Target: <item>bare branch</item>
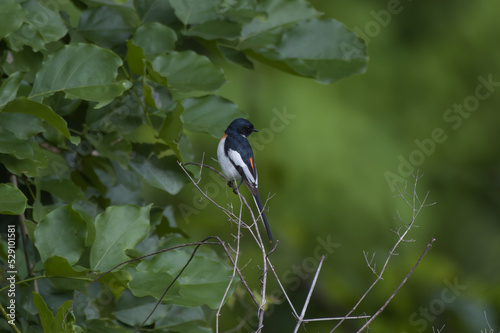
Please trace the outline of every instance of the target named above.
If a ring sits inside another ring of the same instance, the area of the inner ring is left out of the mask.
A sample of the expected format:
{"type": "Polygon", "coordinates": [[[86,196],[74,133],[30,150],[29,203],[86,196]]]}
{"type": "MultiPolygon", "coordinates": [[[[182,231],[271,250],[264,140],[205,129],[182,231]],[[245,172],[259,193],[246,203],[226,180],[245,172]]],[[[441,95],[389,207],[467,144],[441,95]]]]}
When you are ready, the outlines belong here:
{"type": "MultiPolygon", "coordinates": [[[[209,242],[208,239],[218,239],[218,237],[211,236],[207,238],[200,242],[182,244],[165,249],[164,249],[125,261],[115,266],[109,270],[101,274],[80,291],[77,294],[74,298],[70,308],[67,311],[64,316],[62,322],[63,326],[68,315],[72,310],[75,302],[76,302],[80,295],[84,293],[91,286],[105,276],[120,267],[129,263],[143,259],[152,256],[166,252],[176,249],[185,247],[190,246],[197,246],[197,249],[201,245],[220,245],[220,241],[214,242],[209,242]]],[[[175,280],[171,283],[175,282],[175,280]]]]}
{"type": "MultiPolygon", "coordinates": [[[[196,246],[192,253],[190,257],[182,268],[179,272],[166,289],[149,314],[146,318],[142,323],[139,328],[136,329],[136,332],[139,332],[143,326],[144,326],[147,321],[153,314],[167,293],[173,285],[179,278],[184,271],[188,266],[194,257],[197,251],[204,243],[204,240],[197,245],[196,246]]],[[[211,237],[207,239],[206,240],[213,238],[211,237]]]]}
{"type": "Polygon", "coordinates": [[[294,333],[296,333],[303,322],[304,317],[313,291],[315,287],[319,273],[321,269],[325,257],[323,254],[322,256],[319,263],[314,277],[310,288],[306,299],[301,313],[294,330],[294,333]]]}
{"type": "Polygon", "coordinates": [[[494,333],[494,329],[491,326],[488,320],[486,311],[484,311],[484,315],[486,323],[488,327],[489,328],[485,328],[485,331],[481,330],[481,333],[494,333]]]}
{"type": "Polygon", "coordinates": [[[343,317],[338,317],[320,318],[304,319],[303,321],[304,323],[311,322],[326,321],[345,320],[365,319],[370,318],[370,316],[368,315],[360,315],[362,316],[343,317]]]}
{"type": "MultiPolygon", "coordinates": [[[[239,220],[237,224],[238,226],[236,240],[236,250],[234,250],[235,254],[234,261],[225,248],[226,252],[231,259],[233,266],[233,272],[229,283],[222,298],[216,314],[216,333],[220,332],[219,331],[219,319],[221,310],[228,293],[233,282],[236,274],[238,271],[239,276],[242,277],[241,273],[238,268],[238,262],[240,250],[240,246],[241,226],[242,222],[241,217],[242,211],[242,207],[240,207],[239,220]]],[[[250,289],[249,290],[248,285],[246,285],[248,291],[255,302],[258,306],[258,303],[250,289]]],[[[246,284],[243,278],[242,281],[246,284]]],[[[224,248],[224,242],[223,245],[224,248]]]]}
{"type": "Polygon", "coordinates": [[[294,317],[297,318],[299,317],[290,299],[275,270],[274,267],[268,257],[267,260],[270,268],[273,273],[280,288],[285,296],[286,299],[289,305],[292,310],[294,317]]]}
{"type": "MultiPolygon", "coordinates": [[[[427,199],[427,194],[423,202],[421,202],[417,199],[417,195],[416,191],[419,178],[421,177],[418,171],[414,177],[414,185],[412,195],[406,192],[407,185],[406,181],[402,192],[396,185],[399,195],[395,197],[401,197],[405,203],[409,206],[412,211],[412,219],[410,223],[406,227],[404,231],[398,239],[395,244],[389,252],[389,253],[380,272],[375,280],[368,288],[353,307],[346,315],[345,319],[353,313],[368,294],[382,278],[383,275],[391,258],[396,254],[396,250],[400,243],[404,241],[407,234],[414,224],[416,217],[418,213],[425,205],[425,199],[427,199]],[[406,194],[410,196],[410,200],[406,198],[406,194]],[[417,200],[419,203],[418,207],[417,205],[417,200]]],[[[342,320],[329,332],[332,333],[342,324],[344,320],[342,320]]],[[[398,210],[397,212],[398,216],[400,220],[406,224],[400,216],[398,210]]]]}
{"type": "Polygon", "coordinates": [[[377,277],[378,275],[376,272],[376,265],[375,263],[372,265],[376,253],[374,252],[371,259],[369,261],[368,258],[368,253],[367,251],[363,251],[363,254],[368,267],[377,277]]]}
{"type": "Polygon", "coordinates": [[[437,333],[441,333],[445,326],[444,324],[440,329],[436,329],[433,327],[432,326],[432,331],[437,333]]]}
{"type": "MultiPolygon", "coordinates": [[[[252,298],[258,306],[258,327],[256,332],[262,331],[266,300],[267,275],[268,271],[267,253],[259,230],[257,221],[261,214],[256,218],[252,209],[245,198],[240,193],[237,188],[233,188],[233,192],[238,195],[240,202],[240,212],[239,216],[221,206],[206,194],[193,179],[181,163],[179,161],[179,165],[183,170],[197,189],[211,202],[225,213],[233,221],[238,225],[238,234],[235,241],[239,242],[240,234],[240,230],[241,226],[247,228],[261,250],[262,252],[262,263],[263,263],[261,279],[261,300],[259,304],[245,282],[244,284],[252,298]],[[247,208],[251,216],[252,224],[248,225],[242,221],[241,216],[243,205],[247,208]],[[251,228],[255,226],[255,231],[251,228]]],[[[237,260],[234,260],[225,246],[224,248],[234,267],[233,274],[231,281],[232,282],[234,278],[234,274],[236,271],[244,282],[244,280],[239,269],[237,267],[237,260]]],[[[214,168],[203,164],[193,163],[185,163],[188,164],[197,165],[201,167],[205,167],[210,169],[218,174],[227,182],[227,178],[214,168]]],[[[216,327],[218,331],[218,316],[219,318],[222,302],[217,312],[217,320],[216,327]]],[[[231,285],[229,285],[223,298],[224,300],[231,285]]],[[[237,255],[239,252],[239,244],[238,242],[236,250],[237,255]]]]}
{"type": "Polygon", "coordinates": [[[399,291],[402,287],[407,281],[414,271],[419,264],[423,257],[428,251],[431,247],[433,243],[436,239],[432,238],[416,263],[400,284],[379,310],[358,330],[358,333],[362,332],[371,322],[380,315],[381,312],[386,308],[389,303],[399,291]]]}

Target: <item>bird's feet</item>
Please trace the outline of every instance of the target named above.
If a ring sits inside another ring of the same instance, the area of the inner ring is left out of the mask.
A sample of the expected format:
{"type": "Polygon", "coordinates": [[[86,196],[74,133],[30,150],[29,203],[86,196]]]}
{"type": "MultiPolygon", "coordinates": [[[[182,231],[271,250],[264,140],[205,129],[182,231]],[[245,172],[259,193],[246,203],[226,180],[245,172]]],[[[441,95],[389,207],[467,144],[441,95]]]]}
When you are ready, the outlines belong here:
{"type": "Polygon", "coordinates": [[[234,186],[234,185],[233,181],[230,181],[226,184],[228,184],[228,186],[232,188],[233,191],[237,196],[238,192],[238,188],[234,186]]]}

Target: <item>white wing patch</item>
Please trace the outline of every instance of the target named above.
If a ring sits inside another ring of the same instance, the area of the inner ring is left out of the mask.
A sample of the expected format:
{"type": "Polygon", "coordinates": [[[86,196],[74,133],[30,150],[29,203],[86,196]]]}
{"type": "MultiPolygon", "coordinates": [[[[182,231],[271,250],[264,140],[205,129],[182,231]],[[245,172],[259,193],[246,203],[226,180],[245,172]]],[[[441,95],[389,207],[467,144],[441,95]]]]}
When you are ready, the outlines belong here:
{"type": "Polygon", "coordinates": [[[244,162],[241,156],[237,151],[229,149],[228,154],[229,159],[237,166],[241,167],[244,172],[245,175],[249,182],[253,183],[253,184],[257,185],[257,176],[255,179],[252,172],[244,162]]]}

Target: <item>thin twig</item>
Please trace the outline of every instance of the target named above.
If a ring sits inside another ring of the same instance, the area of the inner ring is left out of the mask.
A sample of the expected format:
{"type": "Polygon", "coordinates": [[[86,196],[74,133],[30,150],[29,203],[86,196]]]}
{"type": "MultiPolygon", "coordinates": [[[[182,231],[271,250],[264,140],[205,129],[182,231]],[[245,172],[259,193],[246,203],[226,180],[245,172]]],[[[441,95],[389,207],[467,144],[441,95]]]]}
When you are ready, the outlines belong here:
{"type": "Polygon", "coordinates": [[[362,315],[362,316],[344,317],[337,317],[321,318],[303,319],[303,323],[311,322],[326,321],[332,321],[348,319],[352,320],[357,319],[363,319],[370,318],[370,316],[368,315],[362,315]]]}
{"type": "Polygon", "coordinates": [[[176,249],[189,246],[196,246],[204,244],[207,245],[220,245],[220,242],[208,242],[209,239],[217,239],[218,237],[211,236],[207,238],[200,242],[182,244],[165,249],[164,249],[148,254],[125,261],[115,266],[109,270],[101,274],[91,282],[87,286],[77,293],[73,300],[73,302],[70,307],[65,314],[63,318],[62,325],[64,325],[66,319],[69,313],[72,311],[74,304],[81,294],[82,294],[91,286],[99,280],[108,274],[120,267],[128,263],[144,259],[145,258],[166,252],[176,249]]]}
{"type": "MultiPolygon", "coordinates": [[[[416,204],[416,200],[415,196],[417,196],[416,190],[418,181],[420,177],[418,170],[417,173],[414,177],[415,177],[413,193],[413,199],[411,202],[405,197],[406,191],[406,181],[403,193],[396,185],[399,195],[404,201],[412,210],[412,218],[411,222],[407,225],[405,230],[401,236],[398,239],[393,247],[390,251],[388,256],[379,274],[375,275],[377,276],[375,280],[368,288],[353,307],[346,315],[346,318],[352,314],[356,310],[359,305],[369,293],[382,278],[383,274],[385,271],[390,260],[395,254],[395,252],[400,243],[403,241],[409,231],[412,227],[418,214],[423,207],[425,207],[425,200],[427,199],[428,193],[420,204],[418,208],[414,205],[416,204]]],[[[343,319],[329,332],[332,333],[343,323],[343,319]]]]}
{"type": "Polygon", "coordinates": [[[256,306],[259,306],[258,300],[256,299],[247,283],[242,275],[241,270],[235,265],[235,261],[234,260],[230,254],[226,247],[226,243],[224,242],[222,242],[223,249],[224,249],[226,254],[230,260],[234,268],[235,266],[236,268],[236,270],[239,276],[242,283],[247,290],[256,306]]]}
{"type": "Polygon", "coordinates": [[[7,312],[1,303],[0,304],[0,311],[6,320],[6,322],[8,322],[11,328],[15,333],[21,333],[21,332],[17,327],[15,323],[13,324],[9,323],[12,319],[9,317],[8,316],[7,312]]]}
{"type": "Polygon", "coordinates": [[[431,247],[433,243],[436,239],[432,238],[416,263],[405,277],[403,280],[393,293],[376,313],[358,330],[358,333],[362,332],[371,322],[380,315],[381,312],[386,308],[389,303],[395,296],[407,281],[412,274],[424,256],[428,251],[431,247]]]}
{"type": "MultiPolygon", "coordinates": [[[[236,274],[238,270],[238,262],[240,250],[241,220],[242,210],[242,206],[240,206],[239,220],[236,239],[236,244],[235,257],[233,261],[230,255],[233,266],[233,272],[230,280],[222,298],[220,304],[216,313],[216,333],[220,332],[219,331],[219,319],[221,310],[225,300],[228,294],[236,274]]],[[[253,296],[253,293],[248,289],[251,295],[253,296]]]]}
{"type": "MultiPolygon", "coordinates": [[[[254,214],[252,209],[245,198],[236,187],[233,187],[233,192],[238,195],[240,202],[240,216],[238,217],[232,212],[216,203],[215,201],[206,194],[192,178],[185,168],[183,164],[179,162],[180,167],[182,168],[194,185],[202,194],[204,196],[227,215],[232,220],[238,225],[238,231],[237,242],[239,242],[241,225],[247,228],[261,250],[262,254],[262,263],[261,288],[260,295],[261,299],[258,305],[257,315],[258,319],[258,326],[256,332],[261,332],[263,325],[266,300],[266,295],[268,268],[268,256],[262,239],[257,221],[261,217],[261,211],[257,217],[254,214]],[[242,209],[243,205],[247,208],[251,216],[252,224],[248,225],[243,222],[241,218],[242,209]],[[255,231],[251,228],[255,226],[255,231]]],[[[184,165],[196,165],[201,167],[205,167],[214,171],[218,174],[227,182],[227,178],[214,168],[203,164],[195,163],[187,163],[184,165]]],[[[236,271],[240,274],[240,278],[244,281],[239,270],[237,268],[237,262],[234,260],[225,247],[224,247],[227,255],[231,259],[234,268],[232,280],[236,271]]],[[[222,304],[222,302],[217,312],[216,330],[218,330],[218,318],[222,304]]],[[[255,297],[248,287],[246,286],[249,293],[254,301],[256,302],[255,297]]],[[[224,301],[230,286],[229,285],[223,298],[224,301]]],[[[235,252],[239,254],[239,243],[235,252]]]]}
{"type": "MultiPolygon", "coordinates": [[[[252,219],[254,221],[256,232],[256,239],[257,243],[260,248],[262,253],[263,263],[263,271],[261,279],[261,303],[258,309],[258,327],[256,333],[262,332],[263,325],[265,309],[266,299],[267,277],[268,268],[267,261],[267,254],[259,231],[258,224],[252,212],[251,211],[252,219]]],[[[240,198],[243,198],[240,193],[240,198]]]]}
{"type": "Polygon", "coordinates": [[[297,332],[303,322],[304,318],[311,296],[316,284],[318,276],[322,266],[325,257],[323,254],[322,256],[319,263],[314,277],[310,288],[306,299],[302,310],[295,327],[294,332],[295,333],[297,332]]]}
{"type": "MultiPolygon", "coordinates": [[[[190,165],[194,165],[210,169],[218,174],[224,179],[226,183],[229,181],[222,173],[213,167],[202,163],[198,163],[190,162],[182,164],[181,162],[178,162],[181,167],[183,166],[190,165]]],[[[200,170],[200,177],[201,175],[201,168],[200,170]]]]}
{"type": "MultiPolygon", "coordinates": [[[[273,273],[279,286],[285,297],[289,305],[292,310],[294,317],[297,318],[299,317],[287,293],[278,276],[276,271],[275,271],[274,267],[269,259],[268,257],[267,260],[269,267],[273,273]]],[[[272,252],[274,249],[271,251],[272,252]]]]}
{"type": "MultiPolygon", "coordinates": [[[[142,323],[139,328],[137,328],[135,332],[139,332],[141,329],[153,314],[170,289],[179,278],[188,266],[194,257],[197,251],[201,246],[205,244],[203,240],[202,242],[196,246],[192,253],[190,257],[182,268],[179,272],[166,289],[149,314],[146,318],[142,323]]],[[[213,238],[211,237],[207,239],[206,240],[213,238]]]]}
{"type": "Polygon", "coordinates": [[[483,331],[482,329],[481,332],[481,333],[494,333],[494,331],[490,324],[488,320],[486,311],[484,311],[484,315],[486,323],[488,326],[488,328],[485,328],[484,332],[483,331]]]}
{"type": "Polygon", "coordinates": [[[373,254],[371,260],[368,260],[368,253],[367,251],[363,251],[363,254],[368,267],[369,267],[372,272],[377,276],[378,274],[376,272],[376,263],[374,263],[373,262],[374,261],[375,255],[375,251],[373,254]],[[372,266],[372,262],[374,264],[372,266]]]}
{"type": "MultiPolygon", "coordinates": [[[[227,215],[231,218],[237,220],[237,216],[235,216],[232,212],[221,206],[206,194],[199,186],[194,180],[181,162],[178,161],[178,163],[182,170],[183,170],[194,185],[206,198],[220,209],[227,215]]],[[[204,166],[213,170],[220,174],[225,180],[226,178],[215,169],[207,165],[204,165],[204,166]]],[[[193,164],[195,163],[190,163],[193,164]]]]}

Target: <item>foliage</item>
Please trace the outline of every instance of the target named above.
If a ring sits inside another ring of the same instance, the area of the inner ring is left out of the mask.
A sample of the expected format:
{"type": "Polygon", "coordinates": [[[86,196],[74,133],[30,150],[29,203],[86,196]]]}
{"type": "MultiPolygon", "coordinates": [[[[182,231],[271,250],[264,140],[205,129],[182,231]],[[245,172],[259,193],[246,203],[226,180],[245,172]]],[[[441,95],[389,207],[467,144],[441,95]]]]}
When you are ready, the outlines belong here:
{"type": "MultiPolygon", "coordinates": [[[[149,259],[123,266],[99,280],[74,304],[72,314],[62,323],[76,293],[101,274],[129,259],[186,242],[176,224],[171,207],[160,207],[143,195],[145,190],[156,187],[169,197],[177,195],[187,181],[175,161],[190,161],[193,156],[186,130],[219,137],[231,119],[245,115],[234,102],[217,95],[217,91],[227,81],[219,62],[229,62],[251,69],[255,60],[286,72],[328,83],[365,70],[367,59],[363,43],[340,22],[325,18],[304,0],[230,1],[160,0],[114,1],[86,0],[63,3],[49,0],[5,0],[0,5],[1,71],[0,104],[0,157],[2,180],[0,187],[0,212],[5,215],[2,224],[17,224],[12,215],[22,215],[23,231],[18,235],[17,262],[16,323],[21,331],[42,332],[122,332],[127,327],[139,326],[148,315],[169,284],[174,285],[146,324],[154,331],[209,332],[211,313],[218,307],[229,281],[231,267],[210,248],[199,249],[181,279],[174,279],[189,259],[193,249],[176,249],[149,259]],[[22,251],[21,237],[29,243],[22,251]],[[9,177],[17,186],[7,183],[9,177]]],[[[2,241],[1,260],[6,265],[7,244],[2,241]]],[[[3,292],[1,298],[4,308],[8,299],[3,292]]],[[[3,321],[1,329],[9,329],[3,321]]]]}

